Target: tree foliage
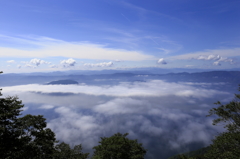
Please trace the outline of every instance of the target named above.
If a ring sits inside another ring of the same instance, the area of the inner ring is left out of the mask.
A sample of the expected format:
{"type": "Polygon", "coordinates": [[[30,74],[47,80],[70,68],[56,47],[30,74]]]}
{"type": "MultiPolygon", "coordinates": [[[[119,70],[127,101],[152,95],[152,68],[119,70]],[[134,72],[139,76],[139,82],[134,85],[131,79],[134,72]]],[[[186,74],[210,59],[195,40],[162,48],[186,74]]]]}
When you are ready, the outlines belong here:
{"type": "MultiPolygon", "coordinates": [[[[235,94],[235,98],[229,103],[224,105],[220,102],[214,103],[218,105],[220,107],[211,109],[208,116],[215,115],[219,116],[218,117],[218,118],[213,120],[213,125],[216,125],[220,123],[224,123],[227,130],[227,131],[222,133],[216,137],[213,141],[213,144],[211,144],[210,149],[206,155],[204,156],[207,158],[218,159],[216,158],[233,159],[239,159],[240,153],[240,94],[235,94]]],[[[239,86],[239,90],[240,92],[240,88],[239,86]]]]}
{"type": "Polygon", "coordinates": [[[54,145],[56,141],[54,132],[53,132],[48,128],[46,128],[46,120],[42,115],[34,116],[29,114],[22,117],[20,117],[23,105],[21,101],[16,97],[8,97],[0,99],[0,151],[1,157],[6,158],[51,158],[51,155],[55,153],[54,145]]]}
{"type": "Polygon", "coordinates": [[[230,132],[227,132],[223,133],[218,136],[213,140],[213,144],[211,144],[211,148],[209,152],[205,155],[206,158],[211,159],[216,159],[220,158],[229,159],[239,159],[240,153],[240,133],[230,132]]]}
{"type": "Polygon", "coordinates": [[[94,150],[93,159],[144,159],[144,155],[146,154],[147,150],[145,149],[144,148],[141,143],[138,143],[137,140],[131,140],[125,137],[129,134],[128,133],[124,134],[118,133],[110,137],[102,137],[100,142],[100,145],[93,147],[94,150]]]}
{"type": "Polygon", "coordinates": [[[69,145],[63,142],[62,142],[56,146],[57,153],[56,153],[54,157],[58,159],[87,159],[89,155],[89,153],[84,153],[82,152],[82,148],[81,144],[79,145],[75,145],[73,149],[71,149],[69,145]]]}
{"type": "MultiPolygon", "coordinates": [[[[225,123],[225,129],[226,127],[228,131],[233,132],[240,132],[240,94],[235,94],[235,99],[229,103],[225,105],[222,105],[219,101],[216,103],[214,104],[220,105],[218,108],[214,108],[209,111],[209,115],[207,116],[210,116],[214,114],[218,116],[219,118],[213,120],[213,125],[217,125],[217,124],[222,122],[225,123]]],[[[239,89],[240,91],[240,88],[239,89]]]]}
{"type": "Polygon", "coordinates": [[[0,158],[7,159],[69,159],[88,159],[88,153],[83,153],[81,145],[76,145],[72,150],[69,145],[65,143],[55,144],[57,143],[54,132],[50,129],[45,127],[47,126],[46,119],[41,115],[30,115],[30,114],[20,117],[23,106],[24,106],[20,100],[18,100],[18,97],[8,97],[0,99],[0,158]]]}
{"type": "MultiPolygon", "coordinates": [[[[47,126],[46,119],[41,115],[29,115],[22,116],[21,111],[24,106],[20,100],[16,97],[9,96],[5,98],[0,98],[0,158],[3,159],[84,159],[88,158],[88,153],[82,153],[82,149],[81,145],[76,145],[72,150],[69,145],[64,143],[58,144],[56,145],[57,142],[55,137],[55,133],[50,129],[45,127],[47,126]]],[[[1,96],[1,89],[0,94],[1,96]]]]}
{"type": "Polygon", "coordinates": [[[24,106],[21,103],[21,101],[18,101],[16,97],[9,97],[7,98],[1,98],[0,101],[0,153],[3,158],[7,158],[13,155],[13,153],[15,154],[21,147],[21,143],[19,139],[20,133],[19,129],[18,120],[17,116],[19,116],[21,111],[20,109],[24,106]]]}

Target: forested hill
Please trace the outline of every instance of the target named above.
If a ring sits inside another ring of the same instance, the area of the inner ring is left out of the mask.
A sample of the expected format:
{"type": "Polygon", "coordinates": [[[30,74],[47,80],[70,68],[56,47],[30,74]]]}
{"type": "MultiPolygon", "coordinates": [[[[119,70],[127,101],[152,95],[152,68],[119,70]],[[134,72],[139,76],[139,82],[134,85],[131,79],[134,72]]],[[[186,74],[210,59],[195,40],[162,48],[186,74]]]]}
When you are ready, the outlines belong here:
{"type": "Polygon", "coordinates": [[[49,85],[65,85],[74,84],[78,84],[78,82],[73,80],[56,80],[58,81],[53,81],[46,84],[49,85]]]}

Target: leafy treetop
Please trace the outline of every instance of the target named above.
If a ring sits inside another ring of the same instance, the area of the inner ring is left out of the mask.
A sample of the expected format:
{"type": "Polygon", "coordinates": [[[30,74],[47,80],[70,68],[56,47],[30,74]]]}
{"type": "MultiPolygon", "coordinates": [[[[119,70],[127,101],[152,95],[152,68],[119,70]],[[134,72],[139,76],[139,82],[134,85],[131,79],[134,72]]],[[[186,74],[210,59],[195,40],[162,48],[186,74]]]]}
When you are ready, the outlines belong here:
{"type": "Polygon", "coordinates": [[[131,140],[125,137],[129,134],[128,133],[124,134],[118,133],[110,137],[102,137],[100,142],[100,145],[93,147],[94,150],[93,159],[144,159],[144,155],[146,154],[147,150],[145,149],[144,148],[141,143],[138,143],[137,140],[131,140]]]}
{"type": "MultiPolygon", "coordinates": [[[[217,108],[214,108],[209,111],[209,115],[208,116],[214,115],[214,114],[218,116],[218,118],[213,120],[213,125],[216,125],[221,122],[226,123],[225,128],[227,128],[228,131],[233,132],[240,132],[240,94],[235,94],[235,98],[230,103],[223,105],[219,101],[216,103],[214,104],[221,105],[217,108]]],[[[239,86],[239,92],[240,90],[240,84],[239,86]]]]}
{"type": "MultiPolygon", "coordinates": [[[[220,102],[214,103],[221,106],[217,107],[219,108],[214,108],[209,111],[209,115],[208,116],[214,115],[214,114],[218,116],[218,118],[213,120],[213,125],[215,125],[222,122],[226,124],[225,127],[226,129],[227,127],[227,131],[222,133],[216,137],[213,141],[213,144],[210,145],[210,149],[206,155],[204,156],[207,158],[214,158],[235,159],[239,159],[240,153],[240,94],[235,94],[235,98],[230,102],[229,103],[224,105],[220,102]]],[[[240,92],[240,88],[239,86],[239,90],[240,92]]]]}
{"type": "Polygon", "coordinates": [[[81,152],[82,148],[80,144],[71,149],[68,144],[60,144],[56,145],[57,142],[55,137],[55,133],[50,129],[45,127],[47,126],[46,119],[41,115],[34,116],[29,114],[22,117],[20,117],[23,106],[22,101],[18,100],[18,97],[8,97],[4,98],[0,98],[0,158],[5,159],[67,159],[84,159],[88,158],[88,153],[85,154],[81,152]],[[69,150],[61,149],[62,145],[69,148],[69,150]],[[69,151],[71,153],[65,153],[69,151]]]}

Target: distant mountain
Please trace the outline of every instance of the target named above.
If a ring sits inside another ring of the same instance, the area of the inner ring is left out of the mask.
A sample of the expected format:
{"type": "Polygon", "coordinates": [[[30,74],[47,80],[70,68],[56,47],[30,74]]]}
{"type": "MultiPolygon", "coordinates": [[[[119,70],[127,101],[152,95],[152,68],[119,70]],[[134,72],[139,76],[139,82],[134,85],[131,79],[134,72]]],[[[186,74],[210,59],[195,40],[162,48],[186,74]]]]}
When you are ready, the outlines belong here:
{"type": "Polygon", "coordinates": [[[212,89],[224,90],[228,89],[230,90],[240,84],[240,71],[218,71],[200,72],[188,73],[190,72],[169,73],[163,74],[158,72],[158,71],[150,73],[142,71],[137,71],[133,72],[127,71],[115,71],[115,72],[111,69],[112,73],[108,72],[110,74],[104,74],[107,72],[101,71],[95,74],[91,74],[95,72],[86,73],[88,72],[86,70],[84,74],[76,71],[76,74],[61,74],[61,72],[56,72],[41,74],[37,75],[36,73],[22,74],[1,74],[0,79],[0,86],[26,85],[27,84],[44,84],[42,83],[49,84],[73,84],[84,83],[88,85],[117,85],[123,82],[147,81],[152,80],[163,80],[169,82],[183,82],[198,83],[199,86],[202,83],[212,83],[212,89]],[[215,83],[219,83],[218,85],[215,83]]]}
{"type": "Polygon", "coordinates": [[[58,81],[53,81],[46,84],[49,85],[67,85],[74,84],[78,84],[78,82],[73,80],[56,80],[58,81]]]}

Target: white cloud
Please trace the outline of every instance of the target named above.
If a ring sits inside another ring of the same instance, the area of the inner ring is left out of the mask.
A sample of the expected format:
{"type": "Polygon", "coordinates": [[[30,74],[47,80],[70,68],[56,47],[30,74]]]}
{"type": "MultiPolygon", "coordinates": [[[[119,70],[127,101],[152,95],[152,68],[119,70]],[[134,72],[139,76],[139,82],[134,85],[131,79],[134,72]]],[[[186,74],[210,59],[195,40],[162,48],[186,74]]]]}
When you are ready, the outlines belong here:
{"type": "Polygon", "coordinates": [[[148,103],[146,101],[133,99],[131,98],[118,98],[113,100],[112,100],[106,103],[101,104],[96,106],[93,110],[99,113],[107,114],[110,115],[119,114],[136,113],[141,113],[146,112],[148,107],[147,106],[148,103]]]}
{"type": "MultiPolygon", "coordinates": [[[[31,61],[22,61],[20,62],[25,64],[24,67],[31,68],[36,68],[42,64],[51,64],[51,62],[48,62],[40,59],[35,58],[33,59],[29,60],[31,61]]],[[[20,68],[23,66],[19,65],[16,67],[20,68]]]]}
{"type": "Polygon", "coordinates": [[[59,63],[64,67],[68,67],[75,66],[76,62],[74,59],[70,58],[66,60],[63,60],[59,63]]]}
{"type": "Polygon", "coordinates": [[[185,65],[185,67],[190,68],[196,66],[194,65],[185,65]]]}
{"type": "Polygon", "coordinates": [[[15,63],[15,60],[10,60],[8,61],[6,62],[8,63],[15,63]]]}
{"type": "Polygon", "coordinates": [[[216,56],[227,57],[239,56],[240,48],[234,48],[232,49],[224,49],[208,50],[202,51],[189,53],[181,55],[180,55],[169,57],[170,58],[174,60],[181,60],[196,59],[202,56],[205,58],[207,57],[211,58],[215,57],[216,58],[218,57],[216,56]]]}
{"type": "Polygon", "coordinates": [[[150,96],[157,97],[164,96],[173,95],[181,97],[188,97],[205,98],[209,98],[217,94],[229,94],[225,92],[208,89],[196,89],[195,87],[183,84],[177,83],[171,83],[165,82],[161,80],[153,80],[146,82],[137,82],[131,83],[125,82],[118,85],[109,86],[107,85],[103,86],[85,85],[79,85],[75,86],[69,85],[40,85],[36,84],[24,85],[5,87],[3,88],[5,91],[12,92],[18,91],[23,92],[35,92],[52,93],[56,92],[69,93],[82,93],[90,95],[103,95],[117,97],[141,96],[150,96]]]}
{"type": "Polygon", "coordinates": [[[161,108],[153,108],[148,110],[148,113],[151,115],[156,115],[160,116],[165,119],[177,122],[177,121],[184,120],[191,118],[192,118],[192,116],[188,114],[181,112],[182,111],[178,109],[174,109],[168,110],[170,109],[163,108],[159,107],[161,108]]]}
{"type": "Polygon", "coordinates": [[[81,95],[77,94],[72,94],[68,96],[61,96],[61,92],[59,97],[57,94],[56,96],[49,96],[48,94],[44,93],[25,92],[17,92],[19,93],[13,92],[6,92],[3,89],[4,95],[9,95],[13,96],[17,94],[19,98],[24,102],[22,103],[32,103],[36,104],[40,103],[42,107],[42,105],[62,106],[64,106],[68,105],[69,107],[72,106],[76,106],[79,108],[88,109],[105,102],[107,101],[103,98],[99,98],[98,96],[82,94],[81,95]],[[71,105],[68,104],[71,103],[71,105]]]}
{"type": "Polygon", "coordinates": [[[31,68],[35,68],[37,67],[29,64],[25,64],[24,67],[31,68]]]}
{"type": "Polygon", "coordinates": [[[157,126],[155,125],[157,124],[151,123],[153,122],[147,119],[143,119],[145,120],[142,120],[142,123],[140,127],[140,131],[144,133],[151,134],[151,136],[159,136],[164,132],[163,130],[165,129],[157,126]]]}
{"type": "Polygon", "coordinates": [[[222,62],[220,61],[225,62],[230,62],[228,63],[233,64],[233,59],[228,58],[224,58],[222,57],[217,61],[222,62]]]}
{"type": "Polygon", "coordinates": [[[179,135],[177,139],[179,143],[190,143],[195,141],[199,141],[199,140],[203,142],[207,145],[211,143],[210,142],[212,137],[208,132],[202,130],[207,130],[211,125],[204,123],[199,123],[188,121],[185,126],[183,126],[179,133],[179,135]],[[189,131],[190,130],[192,131],[189,131]]]}
{"type": "Polygon", "coordinates": [[[81,142],[81,144],[86,145],[87,148],[91,148],[97,143],[99,131],[100,131],[104,128],[96,123],[98,123],[94,116],[86,115],[84,115],[80,113],[75,112],[75,110],[70,108],[64,107],[60,107],[55,109],[55,113],[59,114],[59,118],[56,118],[48,122],[48,127],[49,127],[56,133],[56,137],[59,139],[68,143],[77,144],[79,144],[79,139],[81,142]]]}
{"type": "Polygon", "coordinates": [[[221,63],[219,62],[230,62],[228,63],[233,64],[233,60],[228,58],[224,58],[219,55],[214,55],[202,56],[202,55],[198,57],[195,59],[200,60],[209,60],[216,61],[212,63],[214,64],[212,65],[221,66],[221,63]]]}
{"type": "Polygon", "coordinates": [[[46,62],[46,61],[35,58],[33,59],[31,59],[29,63],[32,64],[33,64],[37,66],[39,66],[41,64],[50,64],[50,62],[46,62]]]}
{"type": "Polygon", "coordinates": [[[129,132],[135,139],[139,139],[139,142],[143,143],[146,149],[147,142],[151,148],[151,143],[156,143],[158,140],[161,144],[156,144],[159,149],[163,143],[167,149],[180,149],[188,144],[194,143],[203,143],[208,145],[216,132],[209,119],[196,117],[189,114],[189,112],[185,113],[179,109],[170,109],[167,107],[161,107],[152,103],[150,107],[146,107],[145,110],[152,110],[152,112],[159,112],[146,115],[147,111],[139,111],[137,107],[144,108],[145,103],[141,104],[141,100],[138,100],[129,98],[119,98],[106,102],[107,106],[101,105],[92,108],[97,113],[91,113],[91,107],[86,113],[81,112],[81,108],[65,106],[57,107],[54,110],[58,117],[48,121],[48,125],[56,134],[57,139],[73,144],[79,144],[79,142],[86,148],[90,149],[98,143],[100,137],[112,135],[117,132],[129,132]],[[127,100],[131,103],[127,106],[127,100]],[[119,114],[116,110],[122,111],[119,114]],[[144,136],[149,136],[146,138],[142,137],[144,136]],[[126,99],[126,102],[123,100],[126,99]]]}
{"type": "Polygon", "coordinates": [[[101,63],[94,63],[96,64],[92,63],[85,63],[84,66],[87,67],[109,67],[113,66],[113,62],[105,62],[101,63]]]}
{"type": "Polygon", "coordinates": [[[161,58],[156,62],[159,64],[167,64],[167,62],[162,58],[161,58]]]}
{"type": "Polygon", "coordinates": [[[212,63],[214,64],[212,65],[221,66],[220,61],[216,61],[212,63]]]}
{"type": "Polygon", "coordinates": [[[203,55],[200,56],[196,59],[201,60],[220,60],[221,59],[220,55],[216,55],[202,56],[203,55]]]}
{"type": "Polygon", "coordinates": [[[43,106],[39,107],[39,109],[51,109],[55,107],[56,106],[50,105],[41,105],[43,106]]]}
{"type": "Polygon", "coordinates": [[[58,66],[54,64],[53,64],[48,67],[52,68],[58,68],[58,66]]]}
{"type": "Polygon", "coordinates": [[[135,61],[148,60],[155,59],[155,57],[150,55],[145,54],[139,51],[130,51],[122,49],[119,49],[109,48],[105,45],[101,45],[92,43],[80,42],[68,42],[55,39],[53,39],[45,37],[31,37],[29,41],[29,39],[22,39],[18,38],[17,41],[26,40],[25,42],[30,44],[33,45],[33,44],[38,46],[38,48],[25,50],[23,49],[19,49],[3,47],[0,47],[0,52],[4,52],[4,54],[1,54],[0,57],[32,57],[39,58],[50,57],[48,56],[55,57],[69,57],[83,59],[88,59],[111,60],[116,59],[120,60],[135,61]]]}

